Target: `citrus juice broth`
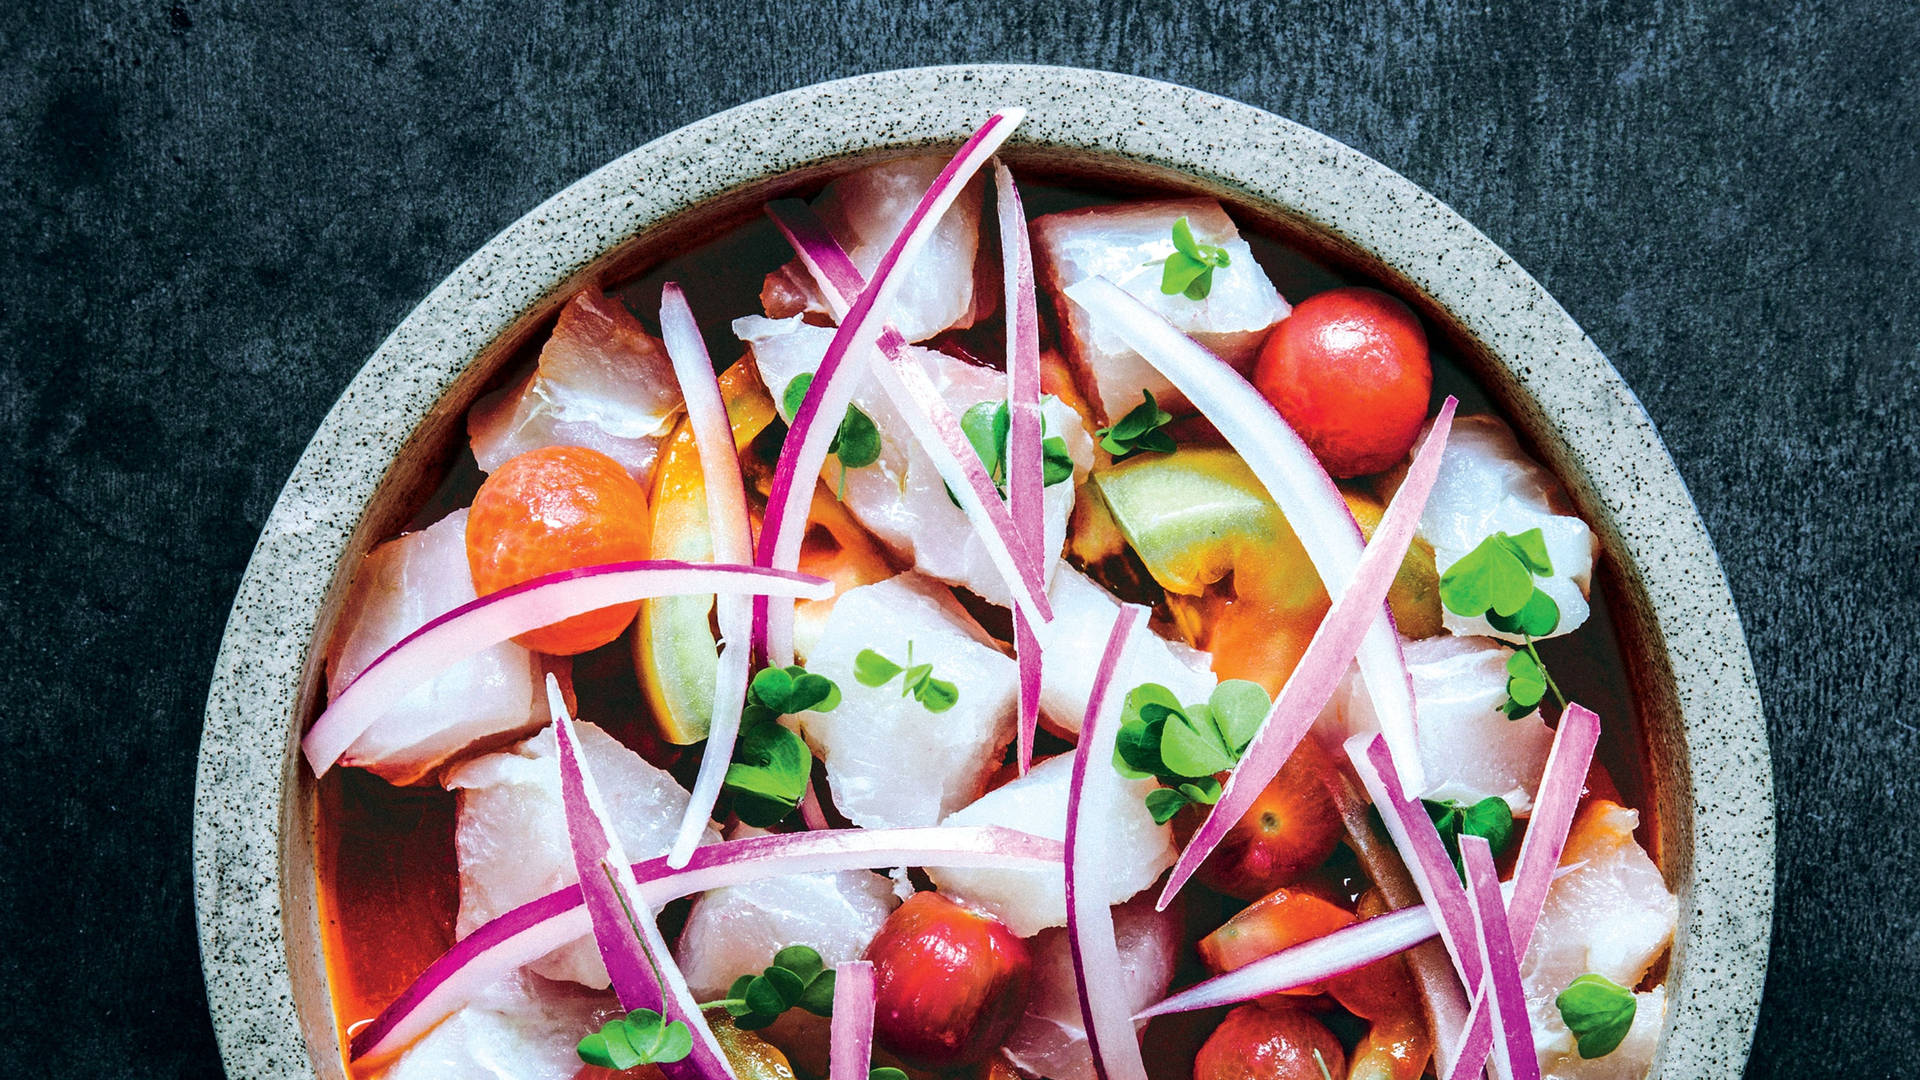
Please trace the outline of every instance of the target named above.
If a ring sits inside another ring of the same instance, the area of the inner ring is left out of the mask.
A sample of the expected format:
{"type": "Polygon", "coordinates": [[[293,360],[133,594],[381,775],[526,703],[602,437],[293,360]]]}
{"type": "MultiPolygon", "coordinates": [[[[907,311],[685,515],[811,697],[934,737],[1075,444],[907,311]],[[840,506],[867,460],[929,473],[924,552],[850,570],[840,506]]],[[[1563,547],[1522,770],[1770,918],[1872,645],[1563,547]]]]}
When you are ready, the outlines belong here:
{"type": "MultiPolygon", "coordinates": [[[[320,783],[317,822],[320,913],[333,1006],[343,1045],[350,1031],[376,1017],[431,961],[453,945],[459,886],[454,851],[455,796],[433,785],[398,788],[357,769],[334,769],[320,783]]],[[[1591,621],[1578,631],[1538,645],[1567,696],[1594,708],[1604,720],[1595,763],[1641,817],[1637,839],[1660,858],[1639,708],[1623,659],[1622,627],[1610,612],[1619,583],[1608,552],[1595,564],[1591,621]]],[[[682,282],[713,357],[723,365],[739,359],[744,349],[729,331],[732,318],[758,313],[761,278],[792,258],[788,246],[765,217],[755,216],[609,290],[650,326],[655,325],[663,282],[682,282]]],[[[659,740],[636,684],[625,635],[618,641],[575,659],[574,676],[580,714],[690,785],[695,757],[659,740]]],[[[1290,303],[1341,284],[1382,284],[1260,230],[1245,214],[1235,214],[1260,264],[1290,303]]],[[[1155,1019],[1143,1046],[1153,1080],[1187,1080],[1194,1054],[1225,1010],[1155,1019]]],[[[471,501],[482,478],[462,437],[447,450],[444,479],[410,519],[408,529],[422,528],[471,501]]],[[[1436,403],[1450,393],[1460,398],[1462,413],[1498,411],[1450,352],[1459,335],[1429,320],[1436,403]]],[[[1070,208],[1166,194],[1149,189],[1022,182],[1022,195],[1030,217],[1070,208]]],[[[1189,939],[1204,935],[1243,905],[1194,886],[1183,897],[1189,939]]],[[[492,383],[504,386],[529,371],[546,336],[543,329],[492,383]]],[[[1003,332],[998,314],[987,325],[959,334],[958,347],[977,355],[1003,332]]],[[[1206,974],[1192,948],[1184,948],[1174,985],[1193,983],[1206,974]]],[[[388,1062],[374,1062],[371,1069],[348,1069],[355,1078],[375,1076],[388,1062]]],[[[983,224],[983,247],[992,243],[990,206],[983,224]]]]}

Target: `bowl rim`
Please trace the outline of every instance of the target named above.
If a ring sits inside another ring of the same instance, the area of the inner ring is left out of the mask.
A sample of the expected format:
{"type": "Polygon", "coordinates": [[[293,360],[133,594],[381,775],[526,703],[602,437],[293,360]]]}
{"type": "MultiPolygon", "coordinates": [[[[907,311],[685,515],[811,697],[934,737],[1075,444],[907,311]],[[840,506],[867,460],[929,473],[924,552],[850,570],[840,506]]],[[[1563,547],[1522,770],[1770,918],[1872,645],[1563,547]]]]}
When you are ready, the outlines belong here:
{"type": "Polygon", "coordinates": [[[1653,1076],[1677,1078],[1738,1076],[1748,1055],[1765,974],[1774,896],[1774,825],[1771,767],[1761,702],[1737,613],[1714,549],[1683,482],[1644,409],[1591,340],[1533,278],[1487,237],[1412,181],[1337,141],[1254,106],[1166,82],[1104,71],[1034,65],[971,64],[875,72],[791,90],[710,115],[644,144],[572,184],[501,231],[441,281],[374,352],[319,425],[271,511],[235,597],[210,685],[196,779],[193,857],[196,916],[210,1011],[230,1077],[333,1075],[331,1009],[322,1024],[296,1008],[295,968],[287,927],[315,924],[310,889],[282,870],[298,812],[297,723],[318,671],[316,636],[345,558],[369,542],[369,508],[405,451],[450,422],[443,404],[472,389],[486,360],[622,251],[634,251],[677,215],[782,176],[880,150],[958,142],[995,107],[1024,104],[1029,115],[1009,146],[1087,154],[1179,177],[1312,228],[1440,309],[1495,361],[1493,391],[1537,441],[1555,472],[1585,493],[1620,569],[1647,598],[1642,640],[1664,645],[1649,661],[1669,691],[1681,788],[1671,794],[1689,847],[1673,966],[1677,981],[1653,1076]]]}

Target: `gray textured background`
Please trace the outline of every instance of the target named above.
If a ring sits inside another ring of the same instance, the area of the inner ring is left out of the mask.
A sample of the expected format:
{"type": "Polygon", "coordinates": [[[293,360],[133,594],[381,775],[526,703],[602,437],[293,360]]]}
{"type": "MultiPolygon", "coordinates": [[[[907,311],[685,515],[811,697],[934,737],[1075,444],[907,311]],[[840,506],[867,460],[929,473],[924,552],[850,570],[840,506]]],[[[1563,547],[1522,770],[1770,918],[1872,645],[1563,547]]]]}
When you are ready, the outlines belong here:
{"type": "Polygon", "coordinates": [[[1003,15],[995,4],[859,2],[788,8],[726,0],[693,15],[650,3],[433,5],[100,0],[0,11],[0,492],[6,523],[0,561],[0,1072],[49,1076],[208,1076],[217,1072],[190,914],[188,823],[200,708],[226,609],[268,506],[323,412],[392,324],[470,250],[553,191],[639,142],[723,107],[802,83],[881,68],[972,60],[1024,60],[1101,67],[1186,82],[1297,118],[1389,164],[1460,210],[1544,282],[1614,360],[1662,430],[1718,544],[1750,635],[1769,715],[1779,787],[1781,886],[1769,987],[1750,1077],[1910,1075],[1920,981],[1920,719],[1914,708],[1920,609],[1916,461],[1920,15],[1873,2],[1762,5],[1731,13],[1700,3],[1584,3],[1523,15],[1479,4],[1275,5],[1236,0],[1060,5],[1003,15]]]}

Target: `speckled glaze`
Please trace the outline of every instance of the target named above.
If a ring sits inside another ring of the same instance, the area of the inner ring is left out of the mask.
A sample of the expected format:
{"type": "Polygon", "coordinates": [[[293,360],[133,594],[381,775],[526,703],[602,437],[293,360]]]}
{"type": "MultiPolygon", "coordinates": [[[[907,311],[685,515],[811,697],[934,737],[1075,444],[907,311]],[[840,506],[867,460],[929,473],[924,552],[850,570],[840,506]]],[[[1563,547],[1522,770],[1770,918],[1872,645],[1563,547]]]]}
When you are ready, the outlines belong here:
{"type": "Polygon", "coordinates": [[[1178,185],[1222,197],[1240,214],[1396,284],[1433,322],[1453,325],[1466,365],[1548,459],[1599,532],[1621,589],[1615,610],[1635,648],[1631,671],[1649,727],[1664,870],[1681,901],[1667,1029],[1653,1075],[1673,1080],[1739,1076],[1746,1058],[1764,977],[1773,899],[1774,822],[1767,738],[1745,641],[1711,543],[1671,460],[1637,399],[1567,313],[1507,255],[1454,212],[1386,167],[1326,137],[1253,107],[1169,84],[1103,72],[1026,66],[960,66],[874,74],[808,87],[731,109],[644,145],[571,186],[501,233],[436,287],[367,361],[308,445],[265,526],[231,613],[208,699],[195,802],[194,863],[198,923],[209,1002],[230,1077],[341,1077],[340,1055],[321,962],[313,860],[314,782],[294,752],[321,681],[321,655],[352,567],[373,541],[396,530],[485,379],[574,287],[644,269],[649,253],[701,238],[769,196],[862,158],[957,142],[994,108],[1021,104],[1029,115],[1006,151],[1011,159],[1108,179],[1178,185]]]}

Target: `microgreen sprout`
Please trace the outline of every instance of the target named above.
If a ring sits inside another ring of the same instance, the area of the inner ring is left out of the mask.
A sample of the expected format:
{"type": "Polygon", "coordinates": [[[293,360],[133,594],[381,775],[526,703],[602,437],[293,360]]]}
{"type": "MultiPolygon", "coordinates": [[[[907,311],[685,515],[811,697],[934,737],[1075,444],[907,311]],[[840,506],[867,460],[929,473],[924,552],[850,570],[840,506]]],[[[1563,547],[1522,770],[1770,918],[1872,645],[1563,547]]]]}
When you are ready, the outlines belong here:
{"type": "Polygon", "coordinates": [[[686,1024],[678,1020],[668,1022],[657,1011],[642,1008],[608,1020],[599,1031],[579,1039],[576,1049],[579,1059],[591,1065],[621,1071],[648,1064],[674,1063],[685,1059],[692,1051],[692,1035],[686,1024]]]}
{"type": "Polygon", "coordinates": [[[1215,774],[1231,770],[1237,764],[1269,710],[1271,701],[1257,684],[1244,680],[1226,680],[1218,685],[1206,703],[1181,705],[1166,686],[1145,682],[1127,694],[1115,748],[1114,768],[1130,779],[1153,778],[1163,785],[1147,794],[1144,802],[1157,823],[1164,824],[1187,805],[1210,805],[1218,801],[1223,787],[1215,774]]]}
{"type": "Polygon", "coordinates": [[[931,664],[913,662],[913,641],[907,643],[906,664],[899,664],[870,648],[862,650],[855,659],[855,677],[862,685],[874,688],[884,686],[899,675],[902,683],[902,697],[911,696],[931,713],[945,712],[957,703],[958,691],[953,683],[933,677],[931,664]]]}
{"type": "Polygon", "coordinates": [[[1554,999],[1563,1021],[1576,1039],[1580,1056],[1585,1059],[1603,1057],[1617,1048],[1631,1028],[1637,1009],[1637,999],[1630,989],[1618,985],[1601,975],[1590,973],[1578,977],[1554,999]]]}
{"type": "MultiPolygon", "coordinates": [[[[841,481],[843,496],[845,479],[844,470],[862,468],[878,460],[881,450],[881,437],[872,419],[856,406],[850,404],[829,446],[828,452],[837,457],[843,469],[841,481]]],[[[813,380],[813,373],[803,372],[789,381],[782,395],[783,405],[788,415],[797,415],[813,380]]]]}
{"type": "Polygon", "coordinates": [[[1142,390],[1144,402],[1127,413],[1113,426],[1101,429],[1096,433],[1102,447],[1118,459],[1139,452],[1171,453],[1177,448],[1173,438],[1163,429],[1174,417],[1160,408],[1150,390],[1142,390]]]}
{"type": "Polygon", "coordinates": [[[1535,528],[1518,535],[1494,532],[1449,567],[1440,579],[1440,596],[1445,608],[1465,617],[1484,617],[1497,632],[1521,635],[1524,645],[1507,661],[1508,695],[1500,707],[1512,720],[1532,713],[1549,689],[1564,708],[1567,700],[1542,663],[1534,642],[1557,629],[1560,614],[1558,604],[1535,582],[1554,573],[1542,530],[1535,528]]]}
{"type": "Polygon", "coordinates": [[[768,1026],[790,1009],[796,1007],[822,1017],[831,1016],[835,982],[835,971],[826,967],[819,953],[807,945],[792,945],[778,951],[771,964],[758,974],[742,974],[731,985],[725,998],[703,1003],[702,1008],[725,1008],[736,1027],[745,1030],[754,1030],[768,1026]]]}
{"type": "Polygon", "coordinates": [[[1230,255],[1224,247],[1200,243],[1194,238],[1188,219],[1183,216],[1172,225],[1171,236],[1175,251],[1164,259],[1160,289],[1164,295],[1184,295],[1193,300],[1204,300],[1210,294],[1213,270],[1230,266],[1230,255]]]}
{"type": "Polygon", "coordinates": [[[830,712],[841,702],[840,690],[830,679],[795,666],[764,669],[755,675],[749,687],[738,740],[723,783],[734,814],[751,826],[768,827],[790,815],[804,795],[812,767],[812,755],[802,738],[777,720],[780,716],[809,711],[830,712]]]}
{"type": "MultiPolygon", "coordinates": [[[[1007,401],[979,402],[965,410],[961,418],[962,431],[974,449],[995,485],[1005,494],[1007,450],[1010,433],[1010,411],[1007,401]]],[[[1043,486],[1052,486],[1072,478],[1073,464],[1064,439],[1058,436],[1044,436],[1045,421],[1043,416],[1043,486]]]]}
{"type": "Polygon", "coordinates": [[[1483,799],[1471,805],[1453,801],[1422,800],[1425,808],[1464,883],[1465,879],[1458,843],[1460,835],[1470,835],[1485,839],[1496,857],[1502,854],[1511,842],[1513,831],[1513,815],[1505,800],[1497,796],[1483,799]]]}

